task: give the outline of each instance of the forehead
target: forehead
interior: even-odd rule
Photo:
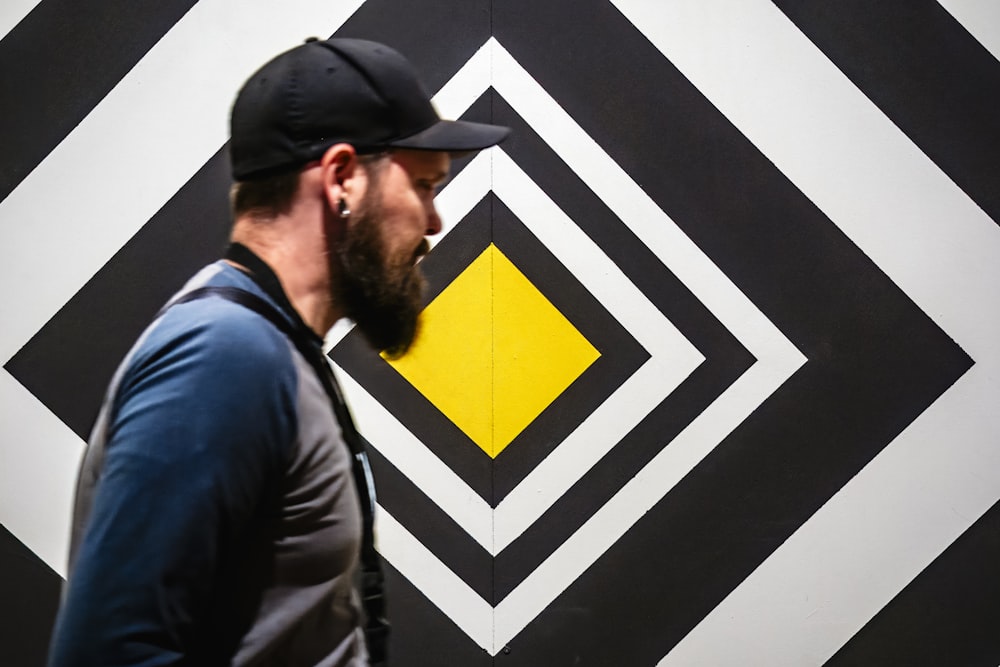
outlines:
[[[446,178],[450,168],[450,155],[445,152],[400,149],[392,151],[391,160],[408,172],[411,177],[424,179],[439,180]]]

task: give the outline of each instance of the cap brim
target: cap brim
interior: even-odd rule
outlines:
[[[511,133],[508,127],[465,121],[440,120],[429,128],[401,140],[389,142],[392,147],[453,152],[457,153],[478,151],[500,143]]]

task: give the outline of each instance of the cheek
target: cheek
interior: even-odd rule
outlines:
[[[425,204],[416,193],[411,190],[398,196],[383,208],[386,218],[384,227],[390,237],[388,241],[390,245],[398,245],[407,248],[412,251],[414,244],[425,236],[427,228],[427,214]]]

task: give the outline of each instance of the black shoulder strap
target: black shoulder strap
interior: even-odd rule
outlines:
[[[374,513],[376,500],[373,479],[363,441],[357,429],[332,370],[324,355],[315,335],[305,335],[302,327],[294,325],[273,306],[258,295],[240,288],[227,286],[205,286],[186,293],[167,305],[164,310],[175,305],[214,296],[236,303],[256,313],[270,322],[290,340],[313,368],[329,398],[344,439],[352,454],[352,471],[362,510],[363,528],[361,551],[362,578],[361,583],[362,600],[367,620],[365,631],[370,663],[374,667],[387,664],[387,649],[389,624],[385,616],[384,579],[379,558],[374,546]]]
[[[269,321],[298,346],[294,328],[288,320],[280,315],[276,309],[259,296],[241,288],[226,286],[206,286],[189,291],[168,304],[161,313],[173,306],[197,300],[211,296],[217,296],[245,307],[263,317]]]

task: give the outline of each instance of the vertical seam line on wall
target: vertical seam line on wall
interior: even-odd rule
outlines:
[[[490,515],[491,527],[491,551],[493,555],[490,562],[491,600],[491,665],[496,663],[496,569],[495,509]],[[495,435],[495,328],[494,324],[495,306],[494,271],[493,262],[495,253],[491,253],[490,280],[490,300],[491,315],[490,319],[491,353],[491,403],[490,408],[493,431]],[[495,458],[491,456],[490,465],[491,495],[491,505],[495,506],[496,485],[495,480],[496,473]],[[490,244],[494,241],[495,197],[490,197]],[[489,68],[490,78],[487,93],[491,90],[494,80],[494,48],[489,49]],[[494,0],[489,1],[489,33],[491,42],[494,36]],[[490,122],[495,124],[495,96],[490,93]],[[490,190],[492,191],[494,184],[493,152],[491,150],[490,167]],[[495,436],[491,446],[495,447]]]

